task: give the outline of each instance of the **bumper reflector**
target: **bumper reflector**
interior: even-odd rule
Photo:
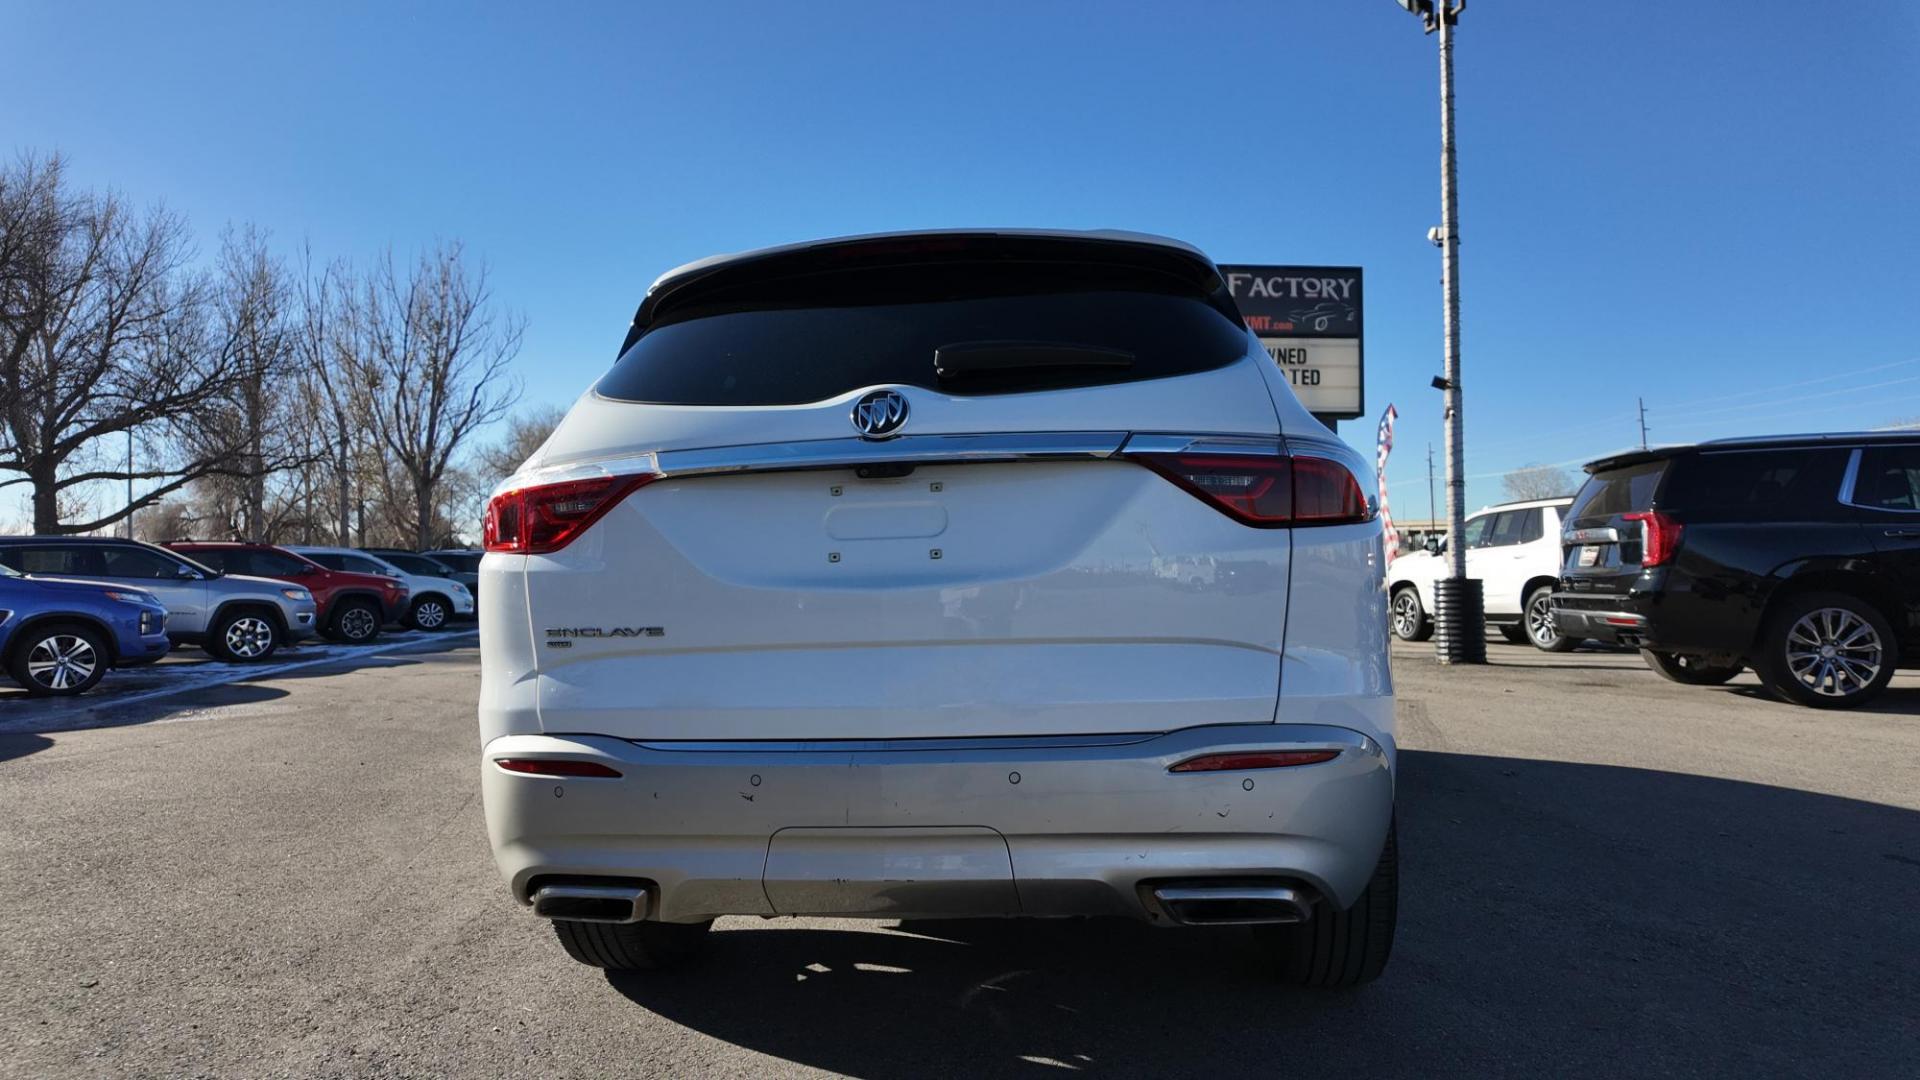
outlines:
[[[1228,753],[1204,755],[1188,759],[1172,766],[1168,771],[1178,773],[1232,771],[1279,768],[1321,763],[1339,757],[1339,750],[1301,750]]]
[[[623,774],[598,762],[558,759],[505,759],[495,759],[495,765],[506,771],[528,775],[552,777],[588,778],[619,778]]]

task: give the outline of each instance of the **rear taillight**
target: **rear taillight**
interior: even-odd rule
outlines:
[[[487,507],[483,525],[483,538],[485,551],[530,554],[548,553],[560,550],[633,491],[657,478],[650,473],[624,476],[602,477],[533,486],[493,496]]]
[[[1177,453],[1132,455],[1135,459],[1240,522],[1259,527],[1311,526],[1365,522],[1371,519],[1374,513],[1357,480],[1346,467],[1335,461],[1318,457],[1246,456]]]
[[[1635,521],[1642,523],[1642,556],[1639,564],[1644,568],[1660,566],[1672,560],[1680,543],[1683,526],[1670,515],[1657,511],[1623,513],[1622,520]]]

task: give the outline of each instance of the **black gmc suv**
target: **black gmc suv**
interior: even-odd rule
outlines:
[[[1552,600],[1559,633],[1636,645],[1651,668],[1678,682],[1722,684],[1750,665],[1771,693],[1814,707],[1850,707],[1876,698],[1898,667],[1920,667],[1920,432],[1784,436],[1720,441],[1620,454],[1587,465],[1588,478],[1564,517],[1562,577]]]

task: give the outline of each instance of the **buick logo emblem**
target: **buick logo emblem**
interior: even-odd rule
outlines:
[[[908,417],[908,401],[900,394],[891,390],[877,390],[865,394],[856,401],[851,412],[851,421],[864,439],[883,440],[897,435]]]

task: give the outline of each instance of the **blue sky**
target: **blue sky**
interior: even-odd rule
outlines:
[[[971,3],[922,14],[902,3],[513,5],[1,3],[9,58],[0,73],[0,150],[61,150],[78,180],[184,211],[209,251],[224,222],[257,221],[284,247],[359,258],[456,237],[490,261],[499,297],[530,320],[521,366],[529,400],[566,404],[606,367],[644,286],[663,269],[706,254],[827,235],[902,228],[989,225],[1132,228],[1189,239],[1222,261],[1358,264],[1367,270],[1368,408],[1400,407],[1399,449],[1390,470],[1399,517],[1425,516],[1424,444],[1439,445],[1440,259],[1423,235],[1438,219],[1435,42],[1389,0],[1161,4]],[[1654,440],[1883,425],[1920,415],[1920,91],[1920,6],[1907,0],[1527,3],[1476,0],[1463,18],[1457,45],[1469,504],[1498,499],[1500,473],[1521,463],[1577,460],[1633,441],[1635,396],[1645,395]],[[1370,451],[1372,419],[1342,424],[1342,433]]]

